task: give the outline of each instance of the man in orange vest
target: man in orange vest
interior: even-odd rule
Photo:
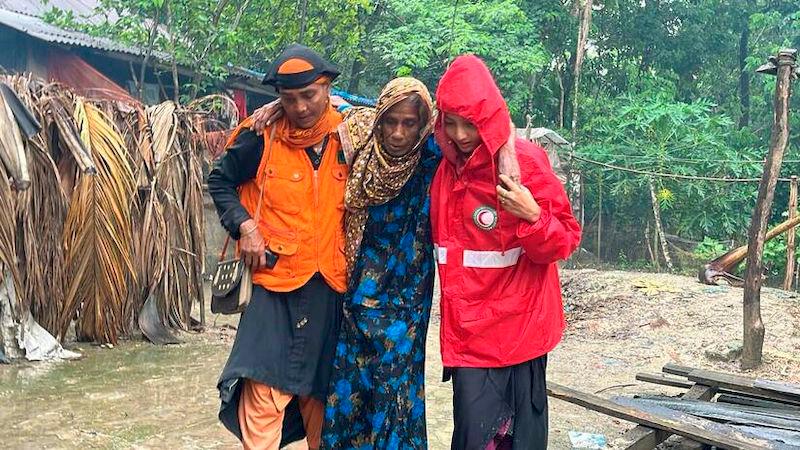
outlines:
[[[285,115],[260,136],[249,129],[252,121],[249,117],[235,130],[225,152],[208,177],[208,187],[222,224],[233,239],[238,239],[241,260],[253,270],[253,295],[241,317],[235,342],[218,384],[222,402],[219,416],[224,425],[242,441],[244,448],[277,449],[281,443],[284,419],[292,416],[286,412],[299,409],[310,449],[318,449],[325,404],[341,311],[341,295],[346,289],[346,264],[344,255],[343,196],[348,170],[336,130],[343,118],[329,103],[330,84],[340,72],[310,48],[294,44],[286,48],[274,62],[263,82],[277,88]]]

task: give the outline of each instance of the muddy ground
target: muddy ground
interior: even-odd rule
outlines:
[[[232,343],[234,319],[209,315],[209,329],[203,334],[182,334],[185,344],[160,348],[141,341],[127,341],[112,349],[77,344],[74,348],[85,355],[80,361],[53,363],[0,365],[0,444],[3,448],[152,448],[220,449],[237,448],[237,442],[216,421],[218,401],[214,385]],[[670,362],[738,373],[738,363],[709,360],[706,349],[736,344],[741,337],[741,289],[703,286],[689,278],[671,275],[612,271],[563,271],[565,302],[569,326],[563,341],[549,359],[548,379],[587,392],[597,392],[606,397],[639,393],[675,392],[666,388],[635,382],[634,375],[640,371],[656,372],[666,363]],[[800,383],[800,303],[795,294],[766,288],[762,296],[763,317],[766,326],[765,365],[748,375]],[[438,319],[434,311],[428,342],[427,394],[430,449],[449,449],[451,393],[449,384],[440,383],[441,371],[438,355]],[[602,433],[611,441],[633,425],[555,400],[551,400],[551,449],[570,449],[567,433],[572,430]]]

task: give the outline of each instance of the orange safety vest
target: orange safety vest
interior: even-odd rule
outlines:
[[[334,130],[329,134],[328,142],[318,169],[314,170],[304,148],[292,148],[276,137],[268,153],[269,131],[264,131],[264,152],[255,178],[242,185],[240,191],[240,202],[255,220],[260,187],[264,186],[264,197],[257,223],[268,248],[279,257],[277,263],[273,269],[261,269],[253,274],[253,283],[275,292],[288,292],[302,287],[318,271],[331,288],[341,293],[345,292],[347,285],[344,224],[344,194],[348,173],[348,167],[342,155],[338,134]]]

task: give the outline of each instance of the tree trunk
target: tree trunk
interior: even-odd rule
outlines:
[[[364,65],[363,61],[359,59],[356,59],[352,62],[350,80],[348,84],[348,91],[353,94],[357,93],[359,89],[360,81],[362,75],[364,70]]]
[[[589,30],[591,26],[592,12],[592,6],[593,0],[581,0],[584,2],[580,20],[576,50],[576,54],[574,70],[573,93],[573,97],[572,101],[573,105],[571,129],[574,137],[577,130],[580,78],[581,70],[585,54],[585,49],[588,39]]]
[[[298,43],[303,44],[304,39],[306,30],[307,14],[308,4],[308,0],[300,0],[299,9],[298,14],[299,12],[300,24],[298,36]]]
[[[657,259],[650,241],[650,223],[648,220],[644,233],[644,242],[650,257],[651,262],[653,266],[657,266]]]
[[[364,62],[366,55],[372,48],[372,30],[380,17],[384,9],[384,2],[377,1],[373,10],[368,17],[363,17],[363,14],[359,13],[364,25],[364,30],[361,34],[359,46],[362,50],[362,55],[364,59],[355,59],[351,67],[351,72],[350,81],[348,85],[349,92],[354,94],[358,92],[361,78],[364,73],[365,66]]]
[[[748,243],[730,250],[709,262],[703,265],[698,273],[698,280],[702,283],[710,285],[715,285],[718,278],[723,278],[734,286],[736,281],[742,282],[744,281],[735,277],[730,273],[748,256]],[[800,225],[800,220],[796,217],[793,219],[788,219],[767,231],[765,238],[765,243],[773,239],[783,233]],[[743,285],[739,283],[739,288]]]
[[[565,91],[564,76],[562,72],[562,68],[559,63],[556,70],[560,91],[559,100],[558,123],[559,128],[562,129],[564,128],[564,120],[565,98]]]
[[[746,59],[748,55],[748,44],[750,31],[749,24],[745,21],[744,27],[740,36],[738,61],[739,63],[739,95],[741,111],[740,119],[738,124],[740,129],[749,125],[750,121],[750,75],[746,67]]]
[[[177,104],[179,104],[180,96],[180,89],[176,56],[176,41],[177,31],[172,29],[172,12],[170,6],[169,1],[165,1],[165,11],[167,15],[166,20],[167,27],[170,34],[170,51],[171,67],[173,87],[173,101]]]
[[[779,53],[774,108],[774,122],[771,135],[770,149],[765,162],[763,174],[760,182],[757,200],[748,235],[748,250],[743,302],[744,306],[743,323],[743,349],[741,365],[742,369],[753,369],[761,364],[765,330],[760,311],[760,291],[762,283],[763,262],[762,260],[765,237],[776,185],[789,135],[789,100],[791,93],[791,83],[796,55],[796,51],[783,50]]]
[[[191,92],[189,96],[190,101],[196,98],[203,75],[202,67],[207,63],[207,55],[215,44],[223,29],[218,26],[225,8],[228,4],[230,0],[220,0],[213,16],[211,28],[217,32],[208,39],[208,42],[196,59],[198,67],[195,70],[192,82]],[[230,28],[231,31],[236,29],[244,12],[249,6],[250,0],[245,0],[236,6],[237,12]]]
[[[654,184],[652,178],[649,181],[649,188],[650,192],[655,225],[655,229],[668,270],[672,272],[674,269],[668,248],[666,238],[661,220],[660,211],[660,207],[656,193]]]
[[[129,61],[129,69],[132,81],[133,81],[136,92],[137,98],[141,101],[142,90],[141,85],[132,61]]]
[[[143,101],[143,97],[145,80],[146,69],[153,52],[156,38],[158,35],[158,28],[160,24],[161,14],[161,7],[156,12],[152,25],[149,31],[147,48],[140,68],[140,74],[138,78],[138,96],[139,100]]]

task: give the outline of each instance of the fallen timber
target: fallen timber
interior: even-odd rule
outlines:
[[[553,383],[547,383],[549,395],[619,419],[638,424],[613,442],[613,447],[634,450],[652,449],[673,435],[718,448],[745,449],[757,448],[770,449],[800,449],[800,385],[751,378],[668,363],[662,370],[677,377],[658,374],[637,374],[637,380],[686,390],[678,397],[656,396],[616,397],[610,400]]]

